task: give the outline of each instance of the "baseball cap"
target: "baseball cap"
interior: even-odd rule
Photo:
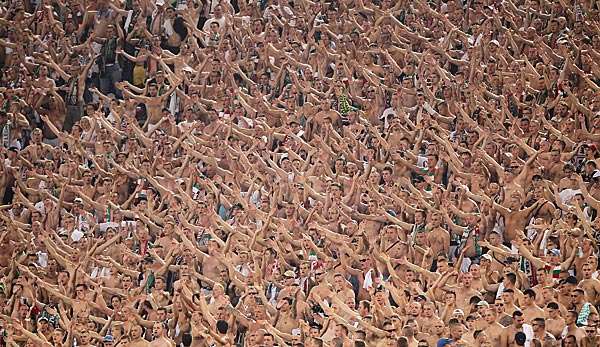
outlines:
[[[105,337],[104,335],[103,342],[113,342],[114,340],[112,335],[106,335]]]
[[[489,303],[483,300],[479,301],[476,305],[477,307],[482,306],[489,306]]]
[[[415,297],[416,300],[425,301],[428,299],[423,295],[419,295]]]
[[[437,347],[443,347],[448,345],[453,342],[451,339],[445,338],[441,338],[437,343]]]
[[[71,234],[70,236],[73,241],[76,242],[80,241],[84,236],[84,234],[81,230],[77,229],[75,229]]]
[[[576,277],[572,276],[570,276],[565,279],[565,283],[570,284],[577,285],[578,282]]]
[[[592,178],[600,178],[600,170],[595,170],[592,176]]]
[[[452,315],[464,315],[464,311],[461,309],[456,309],[454,310]]]
[[[289,278],[295,278],[296,276],[295,272],[291,271],[292,270],[288,270],[284,272],[283,276]]]
[[[555,256],[560,256],[560,250],[558,249],[552,249],[549,251],[550,255]]]
[[[420,175],[416,175],[418,176],[414,177],[414,179],[413,179],[415,183],[421,183],[425,181],[425,179]]]
[[[483,254],[482,257],[484,259],[491,261],[492,259],[491,255],[489,254]]]

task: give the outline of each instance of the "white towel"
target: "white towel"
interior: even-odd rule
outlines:
[[[126,33],[130,32],[129,31],[129,27],[132,19],[133,11],[134,10],[129,10],[127,16],[124,26]]]
[[[524,347],[530,347],[531,340],[534,338],[534,334],[532,326],[528,324],[523,324],[522,329],[523,332],[526,336],[526,341],[524,345]]]
[[[368,290],[369,289],[372,287],[373,287],[373,281],[372,274],[373,270],[371,268],[365,275],[364,281],[363,284],[363,288]]]

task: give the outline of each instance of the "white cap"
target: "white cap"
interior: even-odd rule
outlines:
[[[381,115],[380,114],[379,119],[384,119],[391,116],[396,116],[396,113],[392,107],[385,109]]]
[[[592,178],[596,178],[600,177],[600,170],[595,170],[592,176]]]
[[[81,239],[84,235],[84,233],[78,229],[75,229],[72,233],[70,237],[75,242],[80,241]]]
[[[156,3],[155,4],[159,6],[162,6],[166,3],[165,2],[164,0],[156,0]]]

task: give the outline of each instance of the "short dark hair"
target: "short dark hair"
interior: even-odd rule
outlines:
[[[540,317],[538,317],[533,319],[533,322],[540,325],[540,326],[545,327],[545,319]]]
[[[529,288],[524,291],[523,290],[523,294],[528,296],[530,298],[534,299],[536,298],[536,294],[535,291],[530,288]]]
[[[398,347],[402,347],[406,346],[407,347],[409,346],[407,337],[402,336],[397,339],[397,345]]]
[[[513,284],[517,283],[516,282],[517,277],[515,273],[512,272],[507,274],[506,275],[507,280]]]
[[[216,323],[216,327],[218,332],[222,334],[224,334],[228,332],[229,326],[227,322],[223,320],[218,320]]]
[[[458,319],[454,318],[453,318],[449,320],[448,325],[449,326],[454,326],[462,324]]]
[[[340,328],[344,330],[343,331],[346,333],[344,334],[348,334],[348,328],[344,325],[339,325]]]

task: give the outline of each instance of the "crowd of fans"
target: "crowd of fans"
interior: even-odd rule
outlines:
[[[600,347],[600,290],[598,249],[600,218],[600,2],[594,0],[84,0],[0,0],[0,221],[0,346],[120,346],[375,347],[542,346]]]

